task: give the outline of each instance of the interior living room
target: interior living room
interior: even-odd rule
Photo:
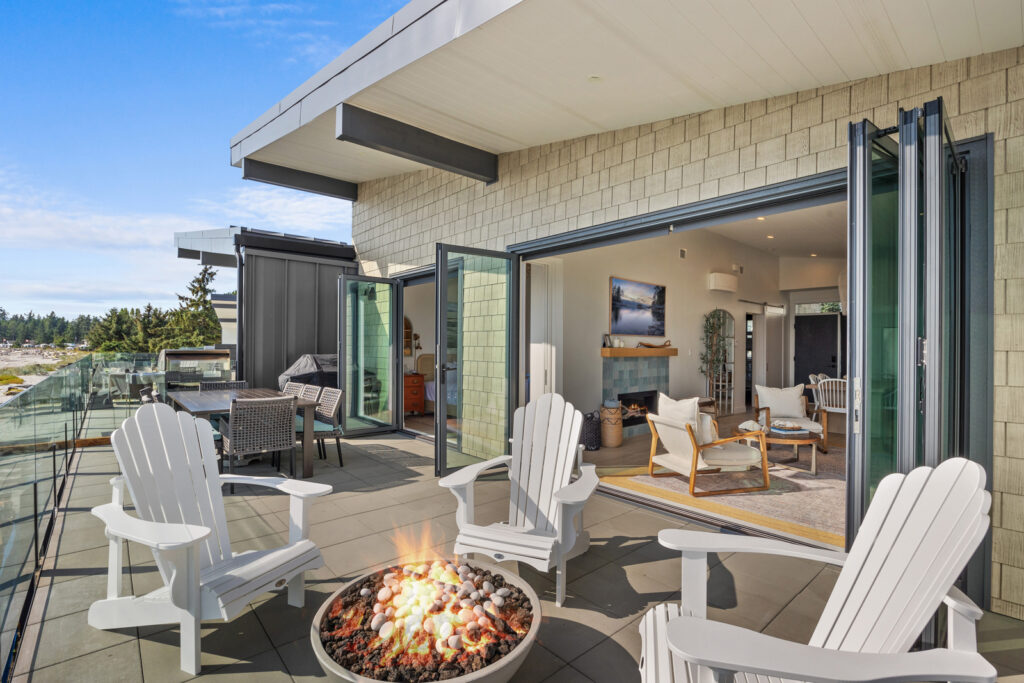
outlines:
[[[436,403],[434,372],[436,289],[433,281],[416,284],[406,284],[403,288],[403,344],[402,348],[403,370],[402,392],[403,400],[403,425],[405,430],[424,436],[434,437],[434,415]]]
[[[844,545],[846,483],[845,430],[845,361],[846,201],[791,209],[612,245],[587,248],[529,261],[524,309],[528,396],[557,391],[588,415],[585,461],[598,465],[602,488],[657,506],[684,510],[689,514],[824,546]],[[694,432],[668,433],[683,399],[691,399],[707,417],[697,419]],[[718,433],[705,432],[698,424],[716,420]],[[766,435],[763,454],[757,433]]]

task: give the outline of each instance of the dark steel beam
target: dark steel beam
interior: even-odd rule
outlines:
[[[497,181],[497,155],[438,135],[402,122],[346,104],[340,104],[336,113],[336,129],[337,139],[381,151],[488,183]]]
[[[243,178],[280,186],[352,201],[356,201],[358,187],[355,183],[246,158],[243,161]]]

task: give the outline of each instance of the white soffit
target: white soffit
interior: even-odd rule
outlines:
[[[809,257],[814,253],[820,258],[845,258],[847,245],[847,205],[844,201],[764,215],[762,220],[751,218],[710,227],[706,230],[743,244],[782,257]]]
[[[499,153],[827,85],[1024,45],[1023,0],[773,0],[449,0],[411,3],[232,140],[232,164],[245,156],[358,182],[423,166],[367,149],[358,167],[346,151],[356,146],[336,141],[331,126],[336,105],[345,102],[491,152]],[[316,134],[302,135],[303,128],[313,125]]]

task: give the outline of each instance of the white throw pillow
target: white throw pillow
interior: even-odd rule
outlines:
[[[699,443],[705,443],[700,425],[698,398],[683,399],[675,400],[659,392],[658,397],[658,416],[683,424],[690,424]]]
[[[760,408],[770,408],[771,419],[780,418],[806,417],[802,396],[804,391],[804,385],[800,384],[786,388],[774,388],[755,385],[758,398],[758,404]]]

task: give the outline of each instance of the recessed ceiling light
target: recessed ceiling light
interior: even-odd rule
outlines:
[[[766,235],[766,238],[769,239],[774,239],[774,235],[768,234],[770,235]]]
[[[810,256],[813,257],[817,257],[817,254],[815,253],[811,253]]]
[[[763,221],[767,219],[763,216],[758,216],[756,219],[756,220],[761,221]]]

